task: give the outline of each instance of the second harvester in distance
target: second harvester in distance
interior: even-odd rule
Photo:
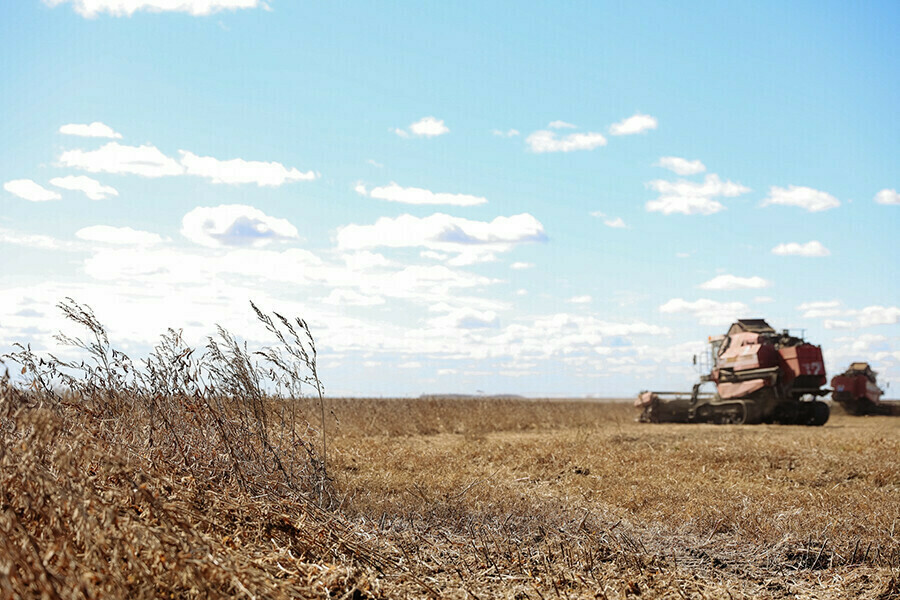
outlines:
[[[764,423],[823,425],[829,418],[829,406],[816,398],[830,393],[823,386],[827,382],[821,348],[791,334],[786,330],[778,332],[761,319],[742,319],[732,324],[727,334],[709,338],[709,373],[702,376],[691,392],[641,392],[635,404],[641,410],[641,422],[699,422],[747,424]],[[703,384],[715,385],[715,392],[703,392]]]

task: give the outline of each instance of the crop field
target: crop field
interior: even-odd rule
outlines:
[[[253,353],[223,330],[201,354],[170,331],[140,367],[111,347],[90,309],[63,303],[68,318],[88,328],[92,338],[65,338],[87,354],[84,362],[37,356],[25,347],[4,358],[23,374],[24,382],[0,381],[0,598],[557,598],[865,598],[883,600],[900,597],[900,421],[887,417],[854,417],[835,413],[825,427],[639,424],[630,402],[470,397],[403,399],[328,398],[318,396],[314,343],[303,322],[258,315],[282,345]]]
[[[376,524],[441,595],[464,597],[531,597],[794,598],[892,598],[900,594],[900,427],[889,418],[856,418],[836,414],[825,428],[773,426],[654,425],[634,423],[635,411],[629,404],[576,401],[512,401],[490,400],[336,400],[334,414],[344,415],[334,437],[334,473],[343,495],[346,513]]]
[[[215,486],[158,452],[155,465],[121,450],[123,431],[105,429],[84,411],[64,408],[69,419],[83,420],[74,430],[41,408],[18,413],[21,444],[4,446],[0,588],[5,596],[96,597],[109,592],[136,596],[363,597],[552,598],[897,598],[900,588],[900,437],[895,420],[837,415],[823,428],[762,426],[650,425],[634,423],[634,409],[625,403],[546,400],[456,399],[330,399],[329,410],[328,499],[289,495],[273,489],[242,490],[225,477]]]

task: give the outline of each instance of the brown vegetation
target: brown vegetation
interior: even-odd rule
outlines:
[[[321,409],[311,362],[316,357],[301,321],[262,320],[284,332],[277,346],[255,356],[225,332],[202,353],[191,350],[172,331],[140,369],[110,347],[91,312],[70,303],[71,316],[90,329],[87,366],[37,357],[24,348],[14,356],[31,383],[27,391],[4,384],[0,393],[0,597],[218,597],[697,598],[900,598],[900,431],[891,418],[835,416],[824,428],[777,426],[641,425],[629,404],[607,402],[473,398],[431,399],[328,399],[326,407],[328,462],[322,461]],[[295,398],[304,384],[313,397]]]

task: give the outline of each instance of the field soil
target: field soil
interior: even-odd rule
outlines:
[[[639,424],[634,409],[625,402],[487,399],[367,400],[330,400],[330,470],[342,513],[368,530],[400,556],[408,574],[380,581],[386,595],[473,598],[873,598],[900,598],[900,420],[887,417],[850,417],[836,408],[825,427]]]

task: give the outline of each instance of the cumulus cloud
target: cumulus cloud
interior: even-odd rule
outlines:
[[[393,182],[387,186],[375,187],[369,192],[363,184],[359,184],[354,188],[358,193],[378,199],[406,204],[427,205],[441,205],[472,206],[487,203],[487,198],[466,194],[444,193],[436,193],[426,189],[413,187],[403,187]]]
[[[8,192],[23,199],[34,202],[41,202],[61,199],[61,195],[57,192],[46,189],[32,180],[28,179],[21,179],[17,180],[12,180],[4,183],[3,188]]]
[[[83,17],[92,18],[104,13],[115,17],[130,16],[139,11],[154,12],[181,12],[196,16],[206,16],[217,12],[268,6],[260,0],[44,0],[51,6],[56,6],[62,4],[71,4],[76,12]]]
[[[824,245],[814,240],[803,244],[795,242],[785,243],[780,244],[773,248],[771,252],[776,255],[787,256],[818,257],[830,256],[830,251]]]
[[[117,190],[113,187],[104,185],[92,178],[85,176],[67,176],[63,177],[57,177],[50,180],[50,184],[60,188],[75,191],[82,191],[90,200],[102,200],[112,196],[118,196]]]
[[[74,245],[43,234],[31,234],[4,228],[0,228],[0,244],[5,244],[45,250],[72,250]]]
[[[131,174],[154,178],[168,176],[189,175],[203,177],[217,184],[241,184],[254,183],[260,187],[276,187],[290,182],[316,179],[318,174],[313,171],[302,172],[295,168],[288,168],[277,162],[248,161],[240,158],[225,160],[199,155],[180,149],[180,161],[168,156],[153,145],[129,146],[111,142],[96,150],[88,151],[77,149],[63,152],[59,159],[61,165],[76,168],[95,173]]]
[[[655,180],[648,183],[648,187],[656,191],[660,194],[656,200],[648,201],[645,206],[649,212],[660,212],[666,215],[678,213],[688,215],[698,214],[709,215],[725,210],[725,206],[715,198],[724,197],[737,197],[750,191],[750,189],[740,184],[729,181],[722,181],[717,174],[708,174],[703,182],[696,182],[685,180],[670,181],[662,180]]]
[[[688,301],[681,298],[673,298],[659,307],[659,311],[666,314],[685,313],[691,314],[702,325],[722,326],[730,324],[739,318],[745,317],[750,308],[742,302],[720,302],[709,299],[699,299],[695,301]]]
[[[595,217],[603,219],[603,223],[607,226],[613,228],[625,228],[627,227],[624,221],[621,217],[609,218],[605,218],[608,216],[601,211],[592,211],[590,214]]]
[[[900,205],[900,193],[893,189],[884,189],[875,194],[874,201],[877,203],[887,205]]]
[[[407,129],[402,129],[398,128],[393,131],[400,137],[408,138],[412,136],[417,137],[436,137],[447,133],[450,131],[443,121],[432,116],[427,116],[409,125]]]
[[[834,342],[843,345],[838,352],[831,351],[841,357],[848,357],[855,358],[873,351],[885,350],[891,348],[887,337],[879,334],[856,334],[858,335],[835,338]]]
[[[679,175],[683,176],[703,173],[706,169],[705,165],[699,160],[688,160],[683,158],[671,156],[661,157],[654,166],[658,166],[669,170]]]
[[[797,310],[802,311],[802,318],[820,318],[840,316],[842,312],[840,301],[835,300],[833,301],[816,301],[803,303],[797,306]]]
[[[777,205],[797,206],[811,212],[819,212],[840,206],[840,202],[833,196],[825,192],[806,187],[790,185],[786,188],[772,186],[768,197],[762,201],[762,206]]]
[[[277,187],[289,182],[314,180],[318,175],[312,171],[302,172],[295,168],[286,168],[282,163],[274,162],[248,161],[240,158],[227,160],[220,160],[213,157],[202,157],[180,149],[181,163],[185,170],[185,174],[203,177],[210,179],[212,183],[237,184],[255,183],[258,187]]]
[[[636,114],[610,126],[610,133],[613,135],[628,135],[641,133],[650,130],[656,129],[658,124],[657,119],[649,115],[637,113]]]
[[[372,225],[346,225],[337,231],[337,242],[340,249],[366,249],[378,247],[423,247],[441,252],[459,253],[475,261],[493,259],[493,253],[508,251],[513,245],[525,242],[543,241],[547,238],[542,224],[530,214],[525,213],[508,217],[498,217],[489,222],[475,221],[439,213],[422,218],[406,214],[395,218],[381,217]],[[467,264],[463,261],[454,264]]]
[[[900,322],[900,307],[875,305],[865,307],[861,309],[843,309],[839,300],[830,301],[812,302],[801,304],[796,308],[803,312],[802,317],[807,318],[824,318],[824,326],[829,329],[854,329],[886,325],[892,325]]]
[[[114,130],[109,126],[101,122],[94,122],[87,124],[67,124],[60,127],[59,133],[66,135],[70,135],[84,137],[121,139],[122,135]]]
[[[535,153],[568,152],[582,150],[591,150],[607,144],[607,140],[602,134],[594,132],[574,133],[563,136],[558,135],[556,131],[546,130],[538,130],[529,135],[526,139],[526,143],[531,151]]]
[[[759,289],[769,287],[771,282],[761,277],[756,276],[750,277],[741,277],[729,274],[723,274],[717,276],[710,280],[700,284],[699,288],[706,290],[728,290],[751,289]]]
[[[182,222],[182,234],[190,240],[198,244],[209,247],[261,247],[273,241],[296,239],[298,235],[297,229],[285,219],[271,217],[254,207],[243,205],[221,205],[216,207],[197,207],[185,215]]]
[[[162,242],[162,238],[158,234],[134,229],[129,227],[116,227],[99,225],[82,228],[75,233],[76,237],[83,240],[113,245],[138,246],[149,246]]]
[[[351,289],[341,288],[334,288],[323,301],[327,304],[342,306],[373,306],[385,304],[385,298],[379,295],[365,294],[359,292]]]
[[[118,174],[131,174],[154,178],[166,176],[180,175],[184,173],[184,168],[174,159],[167,156],[154,146],[150,145],[134,146],[122,145],[116,142],[109,142],[97,150],[89,151],[78,149],[66,151],[61,154],[59,161],[61,165],[80,169],[94,173],[104,172]]]
[[[592,296],[588,295],[580,295],[572,297],[567,301],[574,304],[589,304],[592,300]]]
[[[476,310],[471,308],[463,307],[464,308],[453,309],[447,314],[437,317],[429,319],[429,326],[440,329],[470,329],[493,328],[499,325],[498,314],[494,311],[484,311]]]
[[[860,327],[868,327],[882,325],[891,325],[900,322],[900,307],[892,306],[887,307],[883,306],[870,306],[862,309],[856,313],[858,323]]]
[[[515,129],[510,129],[505,131],[494,129],[490,132],[495,136],[502,137],[514,137],[520,135],[519,131]]]
[[[526,262],[514,262],[510,264],[510,268],[516,270],[523,270],[528,269],[534,267],[534,264]]]
[[[548,124],[548,127],[552,129],[574,129],[578,126],[561,120],[554,120]]]

